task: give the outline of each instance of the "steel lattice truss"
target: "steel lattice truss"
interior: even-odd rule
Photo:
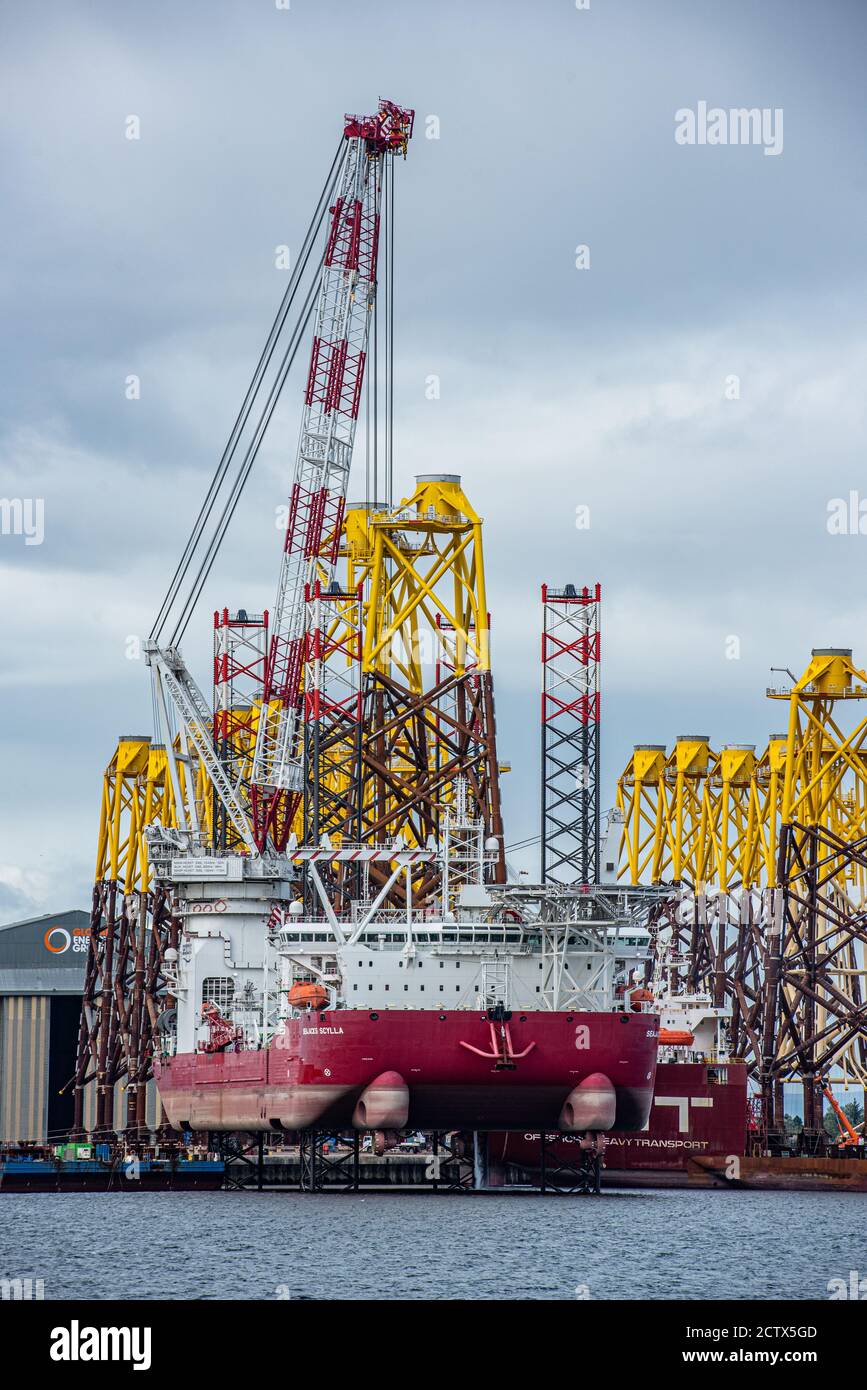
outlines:
[[[261,850],[270,838],[277,849],[284,849],[302,793],[302,759],[299,723],[305,616],[304,592],[319,579],[329,584],[337,561],[375,295],[384,155],[405,149],[412,132],[413,114],[384,101],[376,118],[348,118],[345,132],[348,147],[325,250],[294,476],[290,489],[286,532],[271,635],[263,703],[257,731],[251,792],[251,812],[255,842]]]
[[[304,767],[303,844],[319,846],[325,837],[360,843],[362,819],[356,783],[363,736],[363,710],[361,652],[363,617],[361,585],[353,593],[333,583],[326,591],[318,580],[306,595],[307,619],[304,672]],[[361,867],[340,862],[330,876],[341,910],[348,894],[359,890],[362,873]]]
[[[231,613],[225,609],[214,614],[213,740],[216,753],[239,799],[250,781],[259,707],[261,703],[268,648],[268,614],[250,614],[243,610]],[[221,800],[212,789],[213,811],[213,845],[221,850],[243,850],[243,845]]]
[[[785,1084],[802,1086],[805,1133],[822,1143],[822,1096],[829,1078],[867,1087],[867,718],[862,713],[867,694],[867,674],[854,665],[850,649],[815,648],[804,674],[787,688],[767,690],[770,699],[788,704],[788,731],[772,736],[760,757],[750,745],[726,745],[716,754],[704,735],[682,735],[669,755],[663,745],[637,745],[617,788],[623,826],[620,877],[632,882],[671,883],[670,897],[651,925],[656,938],[675,954],[685,988],[708,993],[716,1005],[731,1007],[730,1042],[733,1055],[743,1058],[762,1097],[763,1120],[768,1136],[783,1134]]]
[[[803,1082],[805,1129],[819,1130],[822,1122],[822,1081],[834,1064],[848,1077],[867,1084],[867,911],[854,905],[846,891],[847,882],[867,868],[867,834],[849,843],[830,830],[793,823],[783,828],[781,888],[775,893],[775,914],[769,925],[764,990],[762,1081],[767,1120],[773,1128],[783,1126],[782,1082],[797,1078]]]
[[[854,904],[845,885],[867,869],[867,835],[851,843],[830,831],[795,823],[782,829],[779,886],[756,891],[694,893],[683,888],[653,907],[649,920],[654,959],[663,954],[683,990],[708,994],[714,1005],[731,1007],[729,1043],[732,1055],[744,1059],[762,1098],[763,1120],[768,1134],[783,1133],[785,1112],[783,1085],[794,1081],[802,1085],[804,1132],[821,1135],[823,1086],[831,1073],[865,1087],[867,1074],[867,910]]]
[[[389,511],[350,509],[345,521],[343,550],[348,562],[346,586],[314,584],[308,592],[304,674],[305,788],[304,842],[317,845],[322,838],[374,845],[395,842],[425,850],[448,824],[455,871],[448,874],[450,892],[457,892],[468,841],[482,846],[486,879],[501,883],[505,876],[492,678],[490,670],[481,522],[454,475],[424,475],[411,496]],[[441,888],[440,867],[421,859],[412,875],[413,900],[420,905]],[[361,895],[362,870],[347,863],[335,870],[333,886],[342,899]],[[375,862],[363,871],[376,888],[384,882],[387,871]],[[390,892],[389,902],[403,902],[406,886],[401,879]]]
[[[84,1136],[86,1088],[93,1086],[96,1092],[94,1133],[108,1136],[119,1123],[130,1140],[147,1138],[146,1089],[152,1074],[152,1061],[160,1013],[171,1003],[165,972],[165,952],[169,946],[178,947],[179,924],[171,910],[171,899],[163,887],[152,893],[125,894],[115,880],[100,882],[95,885],[74,1084],[74,1133]],[[116,1108],[117,1089],[122,1084],[126,1104]]]
[[[429,691],[418,694],[381,672],[368,672],[361,677],[358,718],[349,703],[337,700],[321,701],[318,717],[306,721],[306,843],[317,844],[325,836],[370,844],[402,842],[423,847],[439,837],[443,812],[452,803],[458,782],[465,786],[468,811],[483,822],[486,837],[496,837],[498,848],[492,879],[501,883],[505,876],[491,673],[446,676]],[[417,906],[438,891],[441,878],[436,864],[421,862],[413,881],[413,895]],[[340,880],[343,893],[354,889],[353,865],[343,867]],[[384,881],[388,870],[373,863],[367,870],[373,883]],[[404,886],[398,881],[392,893],[395,903],[404,901]]]
[[[559,591],[543,585],[542,690],[542,806],[541,873],[543,882],[592,884],[599,880],[599,841],[600,585],[578,592],[572,584]]]
[[[761,1072],[761,1029],[765,949],[764,919],[765,899],[761,893],[712,891],[695,894],[690,889],[679,889],[652,903],[647,920],[652,946],[647,964],[647,985],[661,958],[672,977],[664,982],[673,992],[706,993],[715,1007],[731,1007],[730,1040],[732,1055],[746,1059],[754,1076]]]

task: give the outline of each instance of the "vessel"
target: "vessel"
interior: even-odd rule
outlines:
[[[727,1038],[731,1007],[714,1005],[711,995],[681,990],[682,961],[674,958],[668,944],[656,941],[650,988],[636,987],[629,991],[629,1009],[641,1018],[645,1009],[653,1009],[659,1015],[659,1050],[652,1103],[645,1124],[606,1136],[602,1181],[605,1186],[689,1186],[696,1182],[695,1159],[710,1160],[722,1171],[747,1153],[751,1120],[746,1063],[729,1056]],[[559,1163],[569,1166],[573,1146],[568,1135],[548,1133],[543,1146],[541,1133],[528,1130],[521,1134],[492,1134],[487,1136],[485,1158],[488,1184],[497,1186],[536,1177],[543,1164],[549,1171]]]
[[[0,1193],[41,1192],[73,1192],[212,1191],[221,1189],[225,1176],[225,1164],[217,1155],[184,1152],[175,1145],[145,1153],[126,1152],[118,1145],[102,1142],[97,1144],[29,1145],[7,1146],[0,1150]]]
[[[383,907],[384,893],[364,884],[340,914],[324,890],[322,874],[339,863],[369,863],[374,851],[344,846],[335,851],[291,846],[284,858],[173,856],[170,867],[181,926],[168,985],[175,1004],[164,1013],[154,1073],[169,1123],[178,1130],[371,1131],[487,1129],[522,1132],[535,1125],[567,1134],[580,1149],[601,1153],[601,1136],[640,1131],[651,1111],[659,1032],[658,1015],[616,1003],[623,954],[612,921],[628,922],[632,904],[626,891],[485,884],[483,824],[463,826],[463,846],[475,834],[476,882],[465,876],[451,901],[443,894],[423,909]],[[390,847],[379,852],[397,878],[423,853],[442,868],[443,844],[421,851]]]
[[[587,1131],[628,1132],[641,1125],[650,1110],[655,1062],[656,1020],[649,1015],[508,1009],[495,1004],[481,1010],[391,1009],[381,1003],[373,1010],[334,1008],[287,1019],[266,1048],[223,1053],[194,1052],[158,1060],[157,1083],[170,1123],[177,1129],[285,1130],[357,1128],[363,1130],[526,1128],[528,1124],[551,1126],[581,1136]],[[439,965],[440,959],[433,953],[422,964]]]
[[[848,1155],[839,1157],[818,1155],[812,1156],[747,1155],[736,1165],[721,1156],[698,1156],[688,1160],[688,1186],[693,1187],[709,1187],[742,1190],[821,1192],[826,1191],[867,1193],[867,1159]]]
[[[117,1081],[126,1080],[125,1132],[141,1143],[151,1065],[168,1121],[176,1131],[302,1134],[305,1153],[324,1132],[552,1128],[573,1137],[591,1186],[606,1135],[640,1130],[651,1107],[658,1038],[658,1017],[623,1004],[618,937],[648,900],[644,890],[598,886],[600,586],[543,586],[543,788],[539,886],[528,886],[506,861],[491,655],[491,615],[484,570],[482,522],[455,472],[420,472],[409,494],[395,501],[393,432],[393,341],[376,333],[374,306],[382,293],[381,322],[392,323],[394,171],[413,138],[414,110],[382,98],[371,116],[350,115],[240,413],[142,652],[152,680],[156,736],[121,738],[107,782],[75,1078],[74,1129],[83,1132],[86,1088],[95,1082],[95,1134],[112,1129]],[[201,689],[179,648],[310,319],[312,333],[294,463],[276,515],[281,539],[275,603],[261,612],[227,606],[213,614],[213,697]],[[349,488],[359,417],[365,434],[364,501],[353,501]]]
[[[727,1058],[719,1033],[725,1010],[716,1010],[703,995],[659,1004],[663,1022],[660,1033],[671,1031],[674,1016],[692,1036],[692,1042],[676,1045],[661,1043],[655,1077],[653,1102],[645,1125],[606,1136],[602,1185],[611,1186],[686,1186],[694,1183],[692,1159],[714,1158],[725,1166],[732,1156],[742,1157],[747,1151],[750,1120],[746,1065],[740,1060]],[[521,1134],[491,1134],[487,1141],[487,1180],[495,1186],[537,1175],[541,1162],[541,1134],[528,1130]],[[549,1132],[546,1139],[545,1164],[568,1163],[571,1155],[570,1137]]]

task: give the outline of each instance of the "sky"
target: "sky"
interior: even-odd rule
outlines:
[[[553,0],[401,5],[384,0],[171,0],[0,6],[0,285],[3,343],[0,383],[0,497],[43,505],[39,545],[3,519],[0,541],[0,757],[0,922],[88,905],[103,771],[119,733],[151,732],[149,674],[127,639],[147,634],[239,405],[286,281],[274,248],[300,244],[348,111],[372,111],[381,95],[417,110],[416,136],[398,172],[396,232],[395,489],[408,496],[417,472],[455,471],[484,520],[500,757],[513,765],[503,784],[507,844],[537,834],[540,584],[603,584],[603,807],[636,742],[669,743],[682,731],[762,746],[781,718],[765,696],[773,665],[802,672],[813,646],[845,645],[867,664],[863,580],[867,539],[856,523],[866,482],[863,62],[867,11],[857,0],[655,0]],[[273,517],[291,478],[300,395],[286,394],[183,649],[203,685],[207,683],[211,610],[224,606],[271,606],[281,545]],[[698,107],[767,109],[777,143],[679,143],[678,124]],[[829,529],[829,507],[854,493],[855,527]]]

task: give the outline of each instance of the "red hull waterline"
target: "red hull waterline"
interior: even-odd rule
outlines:
[[[162,1102],[173,1128],[200,1130],[404,1129],[526,1130],[535,1126],[567,1133],[635,1131],[647,1122],[653,1096],[659,1023],[656,1015],[635,1013],[515,1012],[507,1022],[469,1011],[340,1010],[289,1019],[266,1050],[184,1054],[156,1061],[155,1072]]]
[[[747,1073],[743,1062],[660,1062],[656,1070],[653,1102],[646,1128],[636,1127],[633,1132],[612,1133],[605,1142],[604,1177],[607,1185],[679,1185],[689,1181],[690,1159],[745,1155],[748,1135]],[[489,1134],[487,1146],[488,1180],[493,1184],[507,1180],[512,1169],[534,1174],[540,1165],[540,1132]],[[574,1147],[568,1136],[550,1134],[545,1161],[553,1166],[558,1160],[568,1164]]]

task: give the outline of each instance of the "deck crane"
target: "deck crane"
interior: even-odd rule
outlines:
[[[247,852],[284,851],[302,794],[303,769],[299,720],[306,586],[317,580],[331,582],[338,553],[377,286],[377,264],[386,158],[406,153],[415,113],[382,99],[374,116],[346,116],[342,141],[296,267],[207,496],[144,651],[153,676],[155,710],[166,748],[181,830],[199,833],[191,798],[185,806],[177,763],[201,760],[226,815]],[[315,322],[275,605],[273,610],[251,774],[245,782],[233,779],[213,744],[213,711],[181,657],[178,642],[216,554],[310,316]],[[327,205],[327,238],[317,278],[309,292],[222,510],[210,521],[254,404],[259,396]],[[167,644],[162,639],[170,615],[180,601],[181,615]],[[175,745],[170,705],[181,723],[180,751]],[[184,594],[183,583],[191,573],[192,587]],[[198,572],[190,565],[204,551]]]
[[[251,783],[251,810],[254,839],[261,850],[269,838],[278,850],[284,849],[303,788],[298,724],[306,586],[318,577],[329,584],[337,561],[375,294],[384,157],[399,151],[405,156],[415,114],[383,100],[375,117],[348,117],[344,134],[350,145],[340,192],[333,206],[321,278],[318,304],[273,623],[262,708],[258,725]]]

